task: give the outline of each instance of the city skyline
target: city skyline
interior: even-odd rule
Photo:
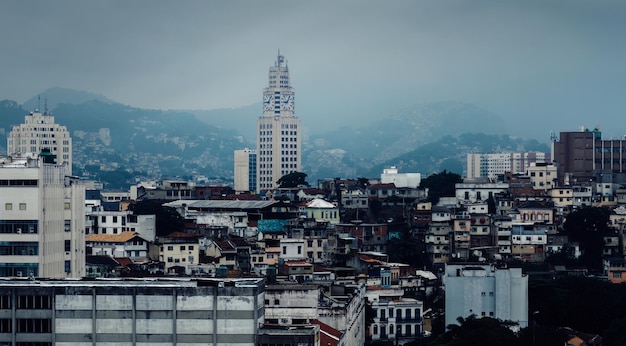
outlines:
[[[177,4],[159,1],[87,3],[67,0],[51,3],[42,1],[2,3],[0,8],[4,47],[8,53],[0,58],[0,70],[6,83],[0,83],[0,98],[22,102],[49,87],[59,86],[101,94],[121,103],[149,109],[207,109],[244,107],[258,102],[265,69],[278,48],[292,60],[298,85],[300,117],[314,119],[309,126],[319,128],[330,121],[339,126],[353,124],[389,114],[414,104],[450,100],[473,103],[498,114],[513,124],[512,131],[533,131],[537,122],[555,130],[572,130],[582,125],[603,127],[609,136],[622,136],[624,131],[614,128],[623,108],[624,74],[622,63],[626,50],[621,41],[626,24],[621,17],[626,4],[615,1],[565,1],[509,3],[454,1],[449,2],[399,1],[391,5],[375,1],[327,3],[255,2],[188,2]]]

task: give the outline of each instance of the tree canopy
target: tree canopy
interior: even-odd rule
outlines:
[[[303,186],[309,187],[309,183],[306,180],[307,174],[302,172],[292,172],[281,177],[277,182],[278,188],[293,188]]]
[[[421,180],[420,187],[424,188],[428,188],[429,200],[436,204],[441,197],[451,197],[455,196],[455,184],[463,181],[462,177],[458,174],[444,170],[440,173],[437,173]]]
[[[604,236],[611,234],[609,227],[610,210],[605,207],[585,207],[569,213],[563,226],[564,230],[571,240],[579,242],[582,252],[580,260],[582,264],[596,270],[601,270],[602,266],[602,254],[604,243]]]

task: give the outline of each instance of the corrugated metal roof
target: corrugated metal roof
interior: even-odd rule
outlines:
[[[195,209],[193,208],[206,209],[260,209],[265,208],[277,203],[277,201],[251,200],[179,200],[164,204],[164,206],[173,207],[180,207],[184,204],[186,204],[188,208]]]

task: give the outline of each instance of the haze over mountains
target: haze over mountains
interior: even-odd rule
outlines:
[[[57,123],[67,126],[74,140],[74,157],[75,173],[111,183],[109,188],[123,187],[132,181],[121,182],[120,180],[176,177],[196,178],[204,176],[208,182],[231,182],[233,174],[233,151],[246,147],[255,148],[255,124],[261,113],[261,105],[257,104],[235,109],[166,111],[134,108],[92,93],[62,88],[51,88],[21,104],[6,100],[0,102],[0,118],[4,129],[2,147],[6,152],[6,135],[13,125],[23,122],[29,110],[46,107],[55,117]],[[426,175],[446,169],[461,173],[466,153],[471,152],[499,150],[549,150],[546,142],[509,137],[506,124],[499,116],[471,104],[450,101],[416,105],[379,116],[377,121],[337,127],[327,123],[327,132],[309,133],[307,123],[316,120],[302,117],[305,134],[303,142],[303,170],[312,184],[321,178],[346,177],[378,177],[385,166],[395,165],[403,172],[419,172]]]

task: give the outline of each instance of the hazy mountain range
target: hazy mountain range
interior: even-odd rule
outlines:
[[[53,114],[57,123],[67,126],[73,138],[75,173],[110,182],[110,187],[125,187],[124,179],[184,177],[203,176],[213,183],[232,181],[233,172],[233,150],[255,147],[255,123],[262,113],[261,103],[236,109],[166,111],[134,108],[92,93],[61,88],[51,88],[21,105],[11,100],[0,101],[0,128],[4,130],[1,146],[6,153],[6,137],[12,126],[23,122],[29,110],[39,109]],[[328,124],[328,132],[311,134],[306,130],[307,122],[315,119],[301,118],[304,129],[303,150],[303,170],[312,184],[321,178],[346,177],[378,177],[384,167],[394,165],[402,172],[419,172],[426,175],[446,169],[462,174],[465,153],[504,150],[548,150],[547,144],[507,136],[507,129],[499,116],[471,104],[455,102],[440,102],[419,105],[382,114],[377,121],[338,127]],[[104,173],[112,171],[119,173],[113,177]]]

